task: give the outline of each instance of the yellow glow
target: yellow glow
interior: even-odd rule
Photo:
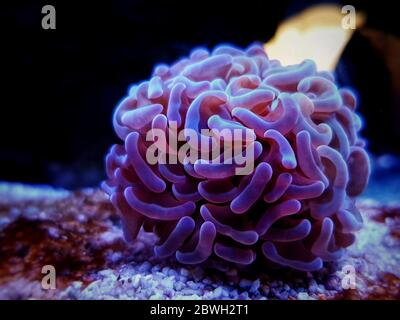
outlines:
[[[277,59],[281,61],[283,65],[290,65],[299,63],[306,59],[311,59],[315,61],[319,70],[334,70],[342,52],[355,30],[342,28],[342,20],[344,16],[341,12],[341,7],[334,5],[319,5],[306,9],[297,15],[286,20],[279,26],[275,35],[269,42],[265,44],[265,49],[268,55],[272,59]],[[357,11],[356,16],[356,27],[362,26],[365,21],[365,16]]]

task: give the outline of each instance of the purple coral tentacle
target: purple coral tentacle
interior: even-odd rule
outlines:
[[[167,257],[173,254],[181,247],[184,242],[190,235],[194,230],[195,226],[195,222],[191,217],[185,216],[180,219],[173,230],[168,236],[168,237],[162,244],[155,246],[154,250],[155,254],[161,258]]]
[[[203,205],[200,210],[201,215],[205,221],[211,221],[215,225],[217,232],[226,236],[230,237],[234,240],[240,243],[247,245],[251,245],[257,242],[258,238],[258,234],[252,230],[241,231],[234,228],[228,225],[224,224],[219,221],[213,216],[212,212],[220,210],[226,211],[226,208],[222,208],[212,205]]]
[[[250,249],[245,249],[228,246],[222,244],[217,242],[214,247],[214,251],[216,255],[228,261],[243,265],[248,265],[252,263],[255,259],[256,258],[256,254]]]
[[[272,168],[268,163],[262,162],[257,167],[250,181],[244,189],[244,190],[239,193],[238,196],[233,199],[230,205],[231,210],[235,213],[239,214],[247,212],[254,203],[259,199],[265,188],[272,176]]]
[[[198,243],[196,247],[193,251],[187,252],[177,251],[176,256],[177,260],[182,263],[189,264],[197,264],[205,261],[212,253],[213,243],[216,236],[216,228],[212,222],[206,221],[201,225],[199,235]]]

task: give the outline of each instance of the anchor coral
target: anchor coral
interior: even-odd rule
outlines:
[[[352,92],[345,88],[338,88],[331,73],[318,71],[313,61],[307,60],[297,65],[283,66],[276,60],[270,60],[261,46],[255,44],[244,51],[227,45],[218,47],[210,53],[204,49],[194,50],[191,55],[170,66],[160,65],[156,67],[151,79],[131,88],[129,95],[116,108],[113,120],[114,129],[123,144],[112,146],[106,158],[107,181],[103,183],[103,188],[122,217],[125,237],[129,240],[135,239],[141,227],[156,234],[160,240],[154,251],[159,258],[175,255],[177,260],[186,264],[198,264],[208,261],[221,260],[248,266],[259,259],[300,270],[309,271],[320,269],[324,261],[336,260],[341,256],[343,249],[354,242],[354,233],[362,227],[362,218],[354,204],[355,198],[366,187],[370,171],[368,156],[364,148],[364,142],[357,136],[362,124],[355,111],[357,102]],[[202,137],[201,129],[251,130],[255,135],[247,143],[253,147],[254,170],[248,175],[237,175],[232,168],[238,167],[238,163],[218,164],[200,159],[192,163],[148,163],[146,156],[151,144],[146,137],[156,129],[171,135],[170,126],[174,122],[178,130],[193,129]],[[175,150],[169,145],[165,151],[171,155]]]

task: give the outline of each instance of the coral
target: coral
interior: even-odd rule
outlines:
[[[362,122],[355,112],[356,98],[349,89],[337,87],[331,73],[318,71],[313,61],[307,60],[297,65],[282,67],[278,60],[270,60],[261,46],[254,45],[243,51],[229,46],[220,46],[210,53],[203,49],[195,49],[190,57],[182,59],[172,66],[160,65],[156,67],[151,79],[131,88],[128,96],[116,108],[113,121],[115,131],[124,144],[112,146],[106,158],[107,179],[102,186],[122,218],[124,233],[127,240],[134,240],[141,227],[156,234],[160,239],[153,252],[161,258],[174,255],[179,262],[186,264],[223,261],[241,265],[249,265],[258,260],[306,271],[321,269],[324,261],[338,260],[344,249],[355,241],[354,233],[362,227],[362,218],[355,206],[355,198],[366,187],[370,171],[368,157],[358,133]],[[171,127],[174,122],[179,131],[190,129],[197,132],[201,141],[218,137],[206,137],[201,133],[201,129],[238,129],[246,133],[245,146],[253,148],[254,170],[242,176],[234,170],[241,166],[238,162],[217,164],[203,159],[180,163],[149,163],[147,153],[154,143],[148,139],[156,130],[160,130],[170,137],[174,134]],[[213,147],[195,144],[196,148],[208,154]],[[179,150],[169,145],[164,151],[170,156]]]

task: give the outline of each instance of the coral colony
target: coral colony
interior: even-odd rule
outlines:
[[[362,227],[362,219],[355,205],[355,199],[366,187],[370,171],[369,160],[362,141],[357,134],[362,124],[355,111],[356,99],[350,90],[337,87],[331,72],[318,72],[313,61],[307,60],[299,64],[285,67],[276,60],[269,60],[261,45],[254,45],[243,51],[233,47],[223,45],[210,52],[203,49],[194,50],[189,58],[182,59],[172,66],[160,65],[155,68],[152,78],[131,88],[129,95],[117,106],[112,124],[123,144],[112,146],[106,158],[107,181],[103,183],[103,188],[120,214],[126,239],[135,240],[141,227],[155,233],[160,239],[154,250],[155,255],[162,258],[174,255],[182,264],[219,263],[231,263],[244,266],[260,261],[305,271],[312,271],[322,268],[323,262],[336,260],[342,255],[343,249],[355,241],[354,233]]]

